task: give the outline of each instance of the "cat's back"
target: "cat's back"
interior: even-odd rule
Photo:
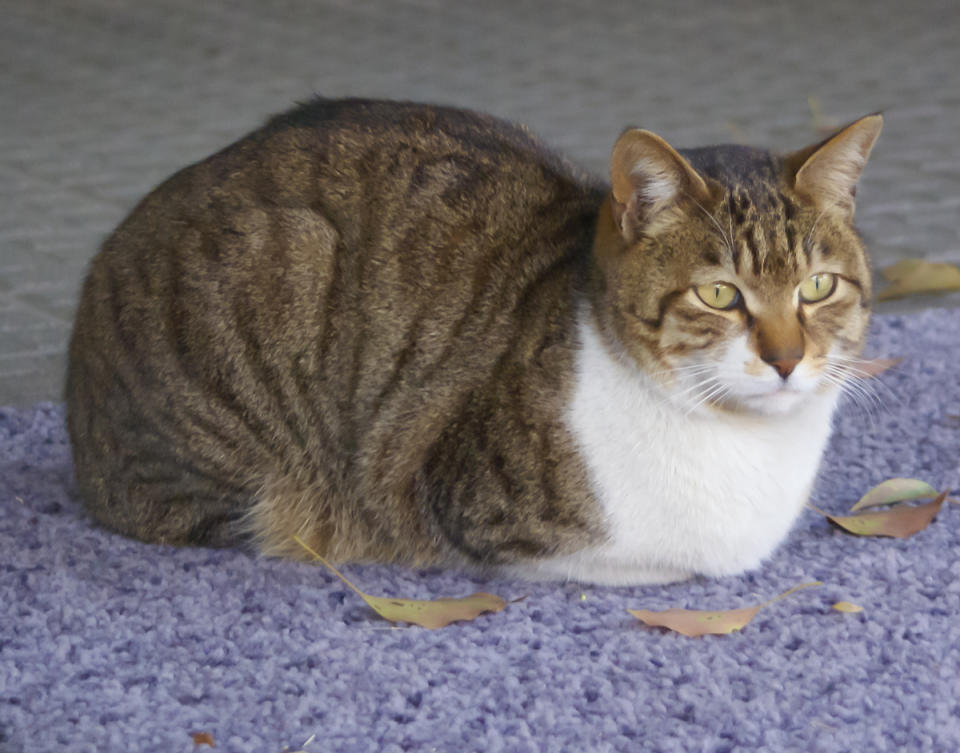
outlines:
[[[297,250],[306,251],[310,267],[343,264],[333,254],[350,258],[354,273],[379,265],[403,264],[407,281],[418,276],[417,289],[425,294],[439,275],[477,275],[512,268],[507,278],[522,287],[527,276],[582,242],[577,226],[585,227],[601,202],[604,189],[540,143],[523,127],[478,112],[424,104],[360,99],[318,99],[269,120],[266,125],[210,157],[181,170],[153,190],[112,234],[93,263],[92,278],[108,266],[116,274],[135,266],[139,281],[149,276],[155,288],[175,275],[211,287],[237,287],[248,273],[270,263],[297,267]],[[141,286],[126,286],[136,294]]]
[[[557,343],[566,361],[574,316],[571,291],[580,285],[603,192],[517,126],[478,113],[436,106],[378,101],[319,99],[278,117],[224,150],[175,174],[146,197],[108,239],[94,260],[84,286],[71,343],[67,390],[68,416],[80,488],[97,517],[118,530],[151,539],[217,543],[245,493],[278,478],[308,480],[323,476],[361,495],[402,481],[480,387],[508,368],[538,380],[522,361]],[[183,519],[169,511],[169,500],[187,494],[208,502],[183,508]],[[170,461],[190,469],[188,492],[179,481],[168,489]],[[124,501],[135,492],[142,499],[158,498],[158,510]]]
[[[524,210],[548,202],[599,203],[604,189],[540,142],[524,127],[478,112],[428,104],[358,99],[317,99],[270,119],[264,126],[208,158],[181,170],[155,189],[127,219],[126,227],[156,213],[168,219],[195,220],[209,227],[212,219],[249,210],[254,205],[278,209],[311,208],[344,229],[361,219],[384,225],[421,210],[430,211],[429,221],[444,224],[470,215],[487,227],[505,232],[530,222]],[[479,209],[488,210],[485,223]]]

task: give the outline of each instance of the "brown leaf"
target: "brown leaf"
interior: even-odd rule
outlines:
[[[917,259],[905,259],[881,271],[883,275],[892,284],[877,293],[876,300],[886,300],[914,294],[960,290],[960,268],[947,263],[933,263]]]
[[[432,600],[417,600],[374,597],[360,593],[359,595],[382,617],[393,622],[406,622],[416,624],[429,629],[438,629],[456,621],[471,621],[482,613],[503,611],[507,603],[499,597],[485,592],[479,592],[466,597],[456,598],[443,598]]]
[[[195,746],[206,745],[212,748],[216,747],[212,735],[206,732],[193,732],[192,735],[193,742]]]
[[[919,506],[909,506],[905,505],[884,511],[876,512],[862,512],[852,516],[832,516],[814,507],[816,511],[825,516],[832,523],[851,533],[862,536],[879,536],[899,538],[908,538],[927,527],[936,516],[949,492],[945,491],[937,496],[933,501]]]
[[[917,479],[905,478],[894,478],[885,481],[872,488],[851,508],[851,513],[869,507],[888,505],[909,500],[936,497],[938,492],[927,483]]]
[[[444,598],[433,600],[416,600],[371,596],[359,590],[334,567],[298,537],[294,535],[293,539],[332,572],[382,617],[392,622],[404,622],[416,624],[429,629],[437,629],[456,621],[469,621],[475,619],[481,613],[502,611],[508,603],[500,597],[488,593],[480,592],[461,598]]]
[[[649,626],[663,627],[689,637],[697,637],[709,634],[728,634],[739,630],[749,623],[762,608],[803,588],[822,585],[819,581],[799,585],[760,605],[730,610],[713,611],[691,610],[675,608],[657,612],[648,610],[626,610],[631,614]]]

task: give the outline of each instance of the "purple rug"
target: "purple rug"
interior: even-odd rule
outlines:
[[[946,506],[931,527],[909,540],[858,538],[839,532],[813,511],[804,514],[787,542],[761,570],[746,576],[658,587],[608,588],[498,581],[382,567],[346,567],[345,572],[359,587],[374,594],[424,598],[490,591],[509,599],[528,596],[503,612],[438,630],[389,627],[327,571],[307,564],[257,560],[233,551],[179,550],[139,544],[99,530],[87,520],[72,494],[71,467],[61,407],[45,404],[26,410],[0,410],[0,750],[6,752],[194,751],[192,732],[210,733],[219,751],[393,753],[401,751],[471,753],[650,751],[943,751],[960,751],[960,505]],[[841,414],[813,501],[831,512],[844,512],[868,487],[891,476],[917,476],[939,488],[960,487],[960,310],[875,319],[869,355],[906,357],[902,364],[874,382],[882,404],[869,412],[848,402]],[[801,582],[824,581],[767,607],[739,634],[690,638],[642,626],[625,609],[728,608],[757,604]],[[830,607],[842,599],[864,606],[861,614],[841,614]]]

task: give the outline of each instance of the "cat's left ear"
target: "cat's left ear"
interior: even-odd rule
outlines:
[[[860,119],[842,129],[825,141],[792,154],[785,159],[788,178],[792,177],[795,190],[811,199],[814,203],[823,208],[835,207],[849,219],[853,217],[856,186],[871,151],[882,129],[883,120],[881,114],[873,114]]]
[[[652,132],[639,129],[631,129],[624,132],[616,142],[611,157],[611,175],[614,218],[624,238],[629,242],[634,241],[642,228],[658,212],[688,199],[700,202],[710,201],[710,191],[703,177],[678,153],[664,140]]]

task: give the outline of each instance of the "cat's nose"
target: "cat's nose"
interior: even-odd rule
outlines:
[[[780,359],[769,361],[770,364],[785,382],[801,360],[800,358],[780,358]]]

